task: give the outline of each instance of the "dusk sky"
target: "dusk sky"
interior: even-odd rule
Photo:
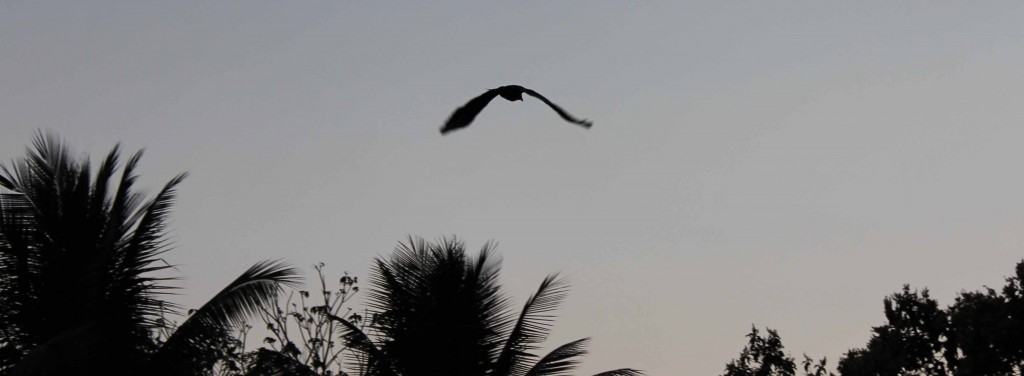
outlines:
[[[170,224],[175,248],[165,256],[182,278],[180,303],[197,307],[257,260],[282,259],[305,269],[322,260],[333,279],[344,271],[365,278],[374,257],[385,256],[407,236],[459,236],[473,252],[492,239],[504,261],[501,281],[519,307],[548,273],[561,272],[573,287],[547,345],[594,337],[580,375],[623,366],[644,369],[651,375],[715,375],[742,349],[751,325],[777,329],[792,355],[827,356],[832,367],[844,351],[866,344],[871,326],[883,323],[882,298],[909,282],[949,305],[958,291],[1000,286],[1024,252],[1024,2],[802,2],[566,1],[532,2],[246,1],[0,1],[0,161],[20,157],[38,129],[54,131],[80,152],[98,158],[119,141],[129,151],[145,148],[140,185],[152,193],[178,172],[189,171]],[[590,130],[566,123],[535,98],[513,103],[498,98],[467,128],[442,137],[438,130],[454,109],[487,89],[509,84],[535,89],[573,114],[595,121]]]

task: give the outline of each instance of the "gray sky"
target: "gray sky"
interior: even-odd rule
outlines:
[[[323,260],[335,276],[346,270],[365,277],[372,257],[387,254],[405,235],[459,235],[473,251],[494,238],[504,259],[503,282],[520,303],[551,271],[567,274],[573,286],[549,345],[593,335],[594,344],[583,371],[636,366],[653,374],[717,374],[739,351],[751,324],[776,328],[793,355],[829,356],[832,365],[844,350],[865,344],[871,326],[883,322],[881,299],[905,283],[928,288],[946,305],[959,290],[999,285],[1024,254],[1024,68],[1024,4],[1013,2],[643,2],[358,2],[64,2],[0,0],[0,159],[19,157],[37,128],[57,131],[80,151],[99,155],[119,140],[130,150],[147,149],[140,171],[151,193],[180,170],[193,173],[183,186],[172,227],[177,248],[167,258],[182,266],[185,305],[199,305],[255,261],[280,257],[302,267]],[[494,102],[471,127],[442,138],[437,130],[452,110],[480,92],[504,84],[520,84],[539,91],[575,115],[596,121],[589,132],[562,121],[539,101]]]

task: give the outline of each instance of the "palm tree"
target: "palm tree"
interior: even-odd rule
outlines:
[[[0,169],[0,353],[0,374],[194,374],[206,372],[216,359],[210,351],[223,344],[227,325],[236,324],[272,298],[283,284],[297,283],[297,271],[280,262],[256,263],[186,319],[174,332],[159,342],[154,334],[167,326],[163,315],[178,312],[180,308],[164,299],[174,291],[166,272],[172,267],[159,257],[170,248],[165,232],[177,185],[186,177],[185,173],[174,177],[149,201],[132,189],[141,151],[129,158],[118,178],[120,147],[116,147],[104,158],[93,178],[87,156],[77,161],[56,136],[38,133],[26,157]],[[117,178],[116,188],[110,185]]]
[[[377,259],[372,274],[368,305],[373,313],[366,327],[340,318],[347,343],[358,353],[359,374],[415,376],[422,375],[515,376],[568,375],[578,364],[580,357],[586,354],[587,338],[560,346],[541,358],[534,353],[548,334],[555,318],[554,312],[567,295],[568,287],[557,275],[548,275],[516,316],[510,309],[510,302],[497,286],[500,263],[494,256],[494,243],[486,243],[475,260],[466,255],[464,245],[454,238],[432,243],[410,238],[407,244],[399,244],[390,259]],[[603,376],[635,376],[643,373],[632,369],[620,369],[599,374]]]

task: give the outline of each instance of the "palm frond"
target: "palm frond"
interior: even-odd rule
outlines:
[[[131,156],[125,165],[113,197],[104,201],[111,201],[107,212],[103,235],[99,241],[99,248],[110,253],[102,256],[109,259],[119,252],[123,245],[129,243],[133,234],[133,228],[146,210],[139,210],[143,197],[131,190],[137,177],[134,172],[144,151],[140,150]]]
[[[194,361],[211,361],[201,353],[212,347],[216,347],[227,335],[229,328],[243,326],[245,318],[256,314],[260,307],[268,305],[280,291],[280,285],[296,285],[300,282],[298,270],[278,261],[262,261],[252,266],[192,314],[171,335],[153,357],[152,365],[155,373],[161,368],[171,367],[181,370],[199,369],[201,365],[189,364]]]
[[[160,263],[159,255],[167,251],[166,236],[166,221],[175,198],[176,188],[187,175],[180,174],[168,182],[156,196],[138,212],[141,213],[140,219],[128,237],[128,241],[106,248],[100,248],[104,251],[97,261],[105,266],[101,270],[111,270],[101,276],[112,286],[108,293],[109,299],[118,305],[131,308],[126,318],[152,327],[162,311],[168,308],[175,308],[156,296],[174,288],[161,283],[175,278],[158,277],[155,273],[172,267],[164,263]],[[113,229],[113,233],[108,235],[104,234],[98,241],[102,243],[118,238],[126,237],[118,230]]]
[[[252,266],[212,298],[192,315],[182,326],[193,320],[199,320],[213,323],[220,326],[242,325],[245,318],[256,314],[261,307],[270,303],[275,296],[279,293],[281,285],[296,286],[301,283],[300,271],[280,261],[262,261]]]
[[[145,322],[134,319],[147,316],[145,307],[154,304],[155,300],[146,292],[161,289],[146,283],[113,284],[119,271],[114,262],[120,258],[123,248],[116,240],[122,237],[109,235],[133,227],[122,220],[112,223],[107,196],[109,180],[117,166],[119,148],[115,147],[100,165],[95,181],[91,179],[90,164],[87,156],[75,161],[69,150],[55,134],[38,132],[26,156],[3,168],[3,187],[14,192],[3,196],[3,213],[0,257],[5,281],[16,285],[17,294],[3,294],[19,302],[8,302],[3,326],[13,333],[19,346],[26,348],[37,346],[77,327],[95,325],[119,332],[123,340],[147,342]],[[75,307],[77,314],[69,316],[63,314],[67,306]],[[154,282],[158,279],[136,279],[140,282]],[[153,270],[143,267],[136,275]],[[128,192],[130,184],[121,188]],[[114,238],[109,243],[103,238]]]
[[[590,338],[584,338],[563,345],[550,352],[536,363],[526,374],[526,376],[566,376],[571,374],[571,372],[580,362],[578,358],[584,356],[587,352],[586,348]]]
[[[120,156],[120,144],[116,144],[104,159],[96,173],[95,183],[93,184],[91,196],[89,200],[90,210],[90,218],[100,225],[105,225],[106,210],[108,209],[108,193],[110,181],[116,171]]]
[[[370,277],[372,286],[368,293],[367,303],[374,315],[372,333],[380,338],[379,347],[394,363],[396,373],[415,372],[419,374],[482,374],[489,369],[501,347],[503,324],[507,322],[506,301],[497,284],[498,261],[486,250],[474,260],[466,255],[464,244],[455,238],[442,239],[431,244],[420,238],[410,237],[407,242],[400,243],[388,259],[378,258]]]
[[[22,194],[12,193],[0,193],[0,290],[4,293],[0,295],[0,338],[5,338],[0,343],[0,370],[6,369],[21,359],[32,344],[39,343],[30,327],[38,316],[35,310],[39,276],[39,256],[35,251],[34,243],[37,227],[31,212],[31,205]]]
[[[11,170],[10,170],[5,166],[0,166],[0,186],[8,190],[16,192],[16,187],[14,181],[10,180],[7,176],[12,174]]]
[[[132,273],[154,261],[156,256],[166,250],[164,240],[167,218],[176,195],[176,186],[182,182],[188,174],[184,173],[178,175],[168,182],[163,188],[145,207],[140,220],[135,228],[127,245],[123,250],[124,256],[120,270],[127,273]]]
[[[643,376],[646,374],[640,370],[625,368],[621,368],[623,369],[619,369],[608,371],[602,372],[592,376]]]
[[[565,344],[541,357],[533,353],[547,337],[555,320],[555,312],[567,295],[568,287],[557,274],[547,276],[517,314],[513,316],[508,309],[508,299],[501,293],[498,283],[500,260],[493,253],[494,243],[486,243],[476,258],[467,257],[463,244],[452,236],[431,244],[420,238],[409,237],[407,242],[400,243],[389,258],[376,258],[372,272],[368,303],[373,317],[364,329],[335,316],[330,319],[343,323],[341,330],[346,342],[359,357],[365,376],[374,376],[386,371],[404,375],[566,376],[572,372],[585,354],[589,339],[582,339]],[[625,368],[604,372],[598,376],[640,376],[642,371]]]
[[[505,340],[504,336],[512,327],[515,317],[510,311],[511,301],[500,291],[498,280],[501,262],[495,251],[496,243],[488,242],[483,245],[476,258],[469,267],[468,274],[466,279],[467,289],[473,290],[474,302],[475,306],[473,310],[478,313],[478,318],[486,329],[485,335],[481,337],[478,346],[486,352],[491,363],[498,359]]]
[[[386,355],[360,327],[345,319],[329,313],[325,315],[330,319],[343,325],[337,328],[346,344],[357,353],[355,355],[357,366],[362,368],[360,374],[367,375],[394,375],[394,367]]]
[[[523,308],[515,325],[506,340],[505,345],[495,365],[496,375],[522,375],[529,370],[526,362],[537,357],[532,351],[537,348],[539,343],[545,340],[555,320],[554,312],[568,294],[568,286],[554,273],[543,280],[536,293],[529,298]]]

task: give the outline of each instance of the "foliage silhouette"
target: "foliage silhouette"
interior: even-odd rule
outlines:
[[[566,121],[588,128],[592,127],[592,122],[584,119],[577,119],[561,108],[540,94],[532,90],[516,85],[508,85],[488,90],[482,94],[472,99],[464,105],[456,109],[441,129],[442,135],[469,126],[478,114],[494,99],[499,96],[509,101],[523,101],[523,93],[539,99],[550,107]]]
[[[762,337],[757,327],[752,327],[751,333],[747,335],[748,343],[742,350],[740,356],[726,365],[724,376],[795,376],[797,371],[796,360],[786,354],[780,337],[775,330],[766,329],[769,335]],[[802,364],[805,376],[822,376],[831,375],[826,368],[826,361],[823,357],[820,361],[815,362],[805,354]]]
[[[329,317],[343,317],[358,324],[362,322],[362,316],[346,305],[359,290],[358,279],[345,273],[338,281],[338,288],[329,288],[324,272],[325,264],[321,262],[313,266],[319,281],[318,294],[292,287],[283,301],[284,291],[274,297],[269,305],[261,307],[258,316],[266,331],[262,347],[250,352],[245,352],[245,344],[251,326],[247,324],[239,328],[234,347],[222,359],[216,374],[225,376],[278,374],[328,376],[345,375],[344,368],[345,364],[343,355],[348,349],[337,327],[341,324]]]
[[[842,374],[902,374],[909,373],[927,375],[946,375],[946,368],[941,356],[943,338],[945,334],[947,317],[936,301],[930,298],[928,290],[911,291],[909,286],[905,285],[902,291],[884,299],[883,304],[888,324],[873,328],[873,335],[865,348],[851,350],[840,360],[839,369]]]
[[[368,296],[371,318],[365,331],[344,318],[333,317],[344,325],[343,332],[348,343],[356,352],[356,375],[399,375],[406,376],[429,375],[501,376],[512,375],[569,375],[585,352],[588,339],[577,340],[561,346],[542,357],[534,354],[553,326],[555,311],[567,295],[568,287],[557,275],[547,276],[517,316],[511,312],[509,299],[500,291],[498,283],[500,264],[493,253],[494,243],[485,244],[475,259],[467,255],[463,244],[453,237],[433,244],[410,238],[407,243],[399,244],[390,258],[376,260],[371,276],[371,287]],[[599,374],[605,376],[629,376],[642,374],[634,369],[620,369]]]
[[[119,177],[114,175],[120,167],[120,147],[115,147],[103,160],[93,178],[88,157],[76,160],[56,136],[38,133],[27,156],[0,170],[0,339],[0,372],[7,374],[44,375],[55,374],[208,374],[227,338],[227,326],[239,323],[276,294],[280,284],[297,283],[297,271],[279,262],[262,262],[254,265],[186,319],[174,332],[168,331],[167,313],[176,314],[179,307],[164,300],[172,291],[166,271],[171,267],[159,257],[170,248],[165,231],[178,184],[187,176],[183,173],[170,180],[151,200],[133,191],[141,151],[128,158]]]
[[[905,285],[901,293],[894,294],[884,300],[887,324],[873,328],[873,335],[865,348],[851,350],[840,362],[839,371],[844,375],[905,374],[946,375],[1019,375],[1024,368],[1024,296],[1021,291],[1024,278],[1024,260],[1016,265],[1014,277],[1008,277],[1001,292],[987,287],[982,291],[960,293],[954,304],[944,309],[939,308],[937,302],[929,297],[927,289],[919,293]]]
[[[872,328],[872,336],[864,348],[850,349],[840,360],[836,371],[843,376],[913,375],[969,376],[980,375],[1020,375],[1024,369],[1024,260],[1016,264],[1014,276],[1007,278],[1005,286],[1000,290],[987,287],[980,291],[960,292],[954,303],[943,309],[936,300],[931,298],[927,289],[912,290],[909,285],[882,300],[887,323]],[[784,355],[778,334],[770,330],[768,337],[760,337],[756,327],[749,336],[751,340],[738,359],[727,364],[725,376],[754,375],[792,375],[795,368],[794,360]],[[808,375],[822,376],[828,374],[824,359],[816,363],[805,355],[804,370]]]

